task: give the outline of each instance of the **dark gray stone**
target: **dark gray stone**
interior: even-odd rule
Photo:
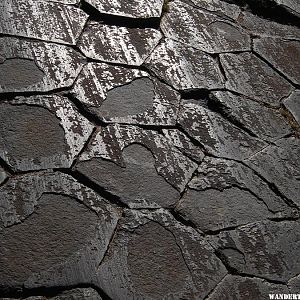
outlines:
[[[126,211],[125,217],[122,221],[107,255],[100,266],[98,274],[98,283],[109,296],[114,299],[203,299],[226,274],[226,270],[219,260],[213,253],[212,249],[197,232],[176,222],[169,213],[161,209],[154,212],[132,212]]]
[[[199,191],[188,189],[181,199],[179,204],[176,209],[186,220],[192,221],[201,231],[208,232],[215,231],[227,228],[241,225],[256,221],[259,221],[272,216],[272,213],[267,208],[265,204],[249,192],[236,187],[232,187],[221,191],[214,189],[208,189],[203,191]]]
[[[200,142],[207,151],[215,156],[233,159],[242,160],[250,156],[267,145],[266,143],[258,139],[252,137],[238,128],[216,113],[202,106],[199,101],[191,101],[183,101],[179,114],[178,122],[188,134]]]
[[[219,284],[213,292],[206,300],[215,300],[224,299],[229,300],[246,299],[259,300],[264,299],[268,299],[268,294],[290,294],[286,286],[281,284],[275,284],[269,283],[264,280],[257,278],[244,277],[229,275],[227,275]]]
[[[285,9],[290,13],[300,18],[300,6],[299,1],[295,0],[274,0],[279,6]]]
[[[83,57],[71,48],[61,45],[7,37],[0,37],[0,93],[23,92],[35,92],[39,91],[44,92],[71,86],[80,72],[83,65]]]
[[[136,124],[155,125],[175,125],[180,102],[180,94],[168,86],[155,79],[145,72],[141,70],[103,64],[89,63],[83,70],[75,84],[73,91],[74,95],[78,99],[91,111],[105,122],[110,123]]]
[[[4,169],[0,166],[0,184],[1,184],[6,180],[7,176],[7,174]]]
[[[254,50],[268,61],[278,70],[286,76],[292,81],[296,84],[300,84],[300,63],[298,59],[290,59],[300,57],[300,41],[291,41],[283,39],[275,38],[262,38],[260,39],[254,39]]]
[[[165,36],[197,49],[210,53],[217,53],[235,51],[246,51],[251,49],[250,37],[244,30],[228,20],[225,20],[217,16],[197,9],[180,1],[177,0],[169,2],[168,6],[168,12],[163,17],[161,23],[161,28]]]
[[[76,182],[72,177],[59,173],[40,172],[32,175],[28,174],[15,177],[0,188],[0,198],[3,199],[0,209],[1,222],[6,228],[2,229],[0,245],[2,255],[0,259],[1,289],[5,291],[15,291],[22,287],[31,288],[61,286],[66,286],[91,283],[93,277],[99,263],[103,257],[120,214],[109,205],[93,191]]]
[[[300,275],[299,275],[289,280],[288,285],[289,289],[291,293],[299,293],[300,289]]]
[[[286,99],[283,102],[284,106],[288,109],[300,126],[300,91],[298,90],[296,90]]]
[[[267,181],[276,185],[280,192],[299,206],[300,206],[300,166],[299,162],[300,152],[300,142],[298,138],[290,137],[292,138],[283,139],[278,141],[273,145],[269,146],[256,154],[245,162],[263,176]]]
[[[35,96],[26,98],[16,98],[11,101],[2,102],[0,105],[0,157],[8,163],[13,169],[22,171],[54,168],[63,167],[70,167],[74,159],[80,152],[93,130],[93,125],[81,115],[75,109],[67,99],[59,96]]]
[[[232,93],[219,91],[220,92],[213,92],[211,97],[217,104],[221,105],[220,108],[223,112],[223,113],[234,121],[240,124],[250,132],[261,139],[270,140],[274,140],[282,137],[292,132],[291,129],[286,119],[282,116],[278,110],[272,109],[252,100],[242,96],[238,96]]]
[[[239,93],[254,99],[274,106],[278,106],[283,98],[289,95],[293,88],[290,84],[263,61],[253,54],[247,53],[243,53],[239,54],[221,54],[220,59],[225,71],[227,80],[226,85],[228,89]]]
[[[298,254],[300,250],[300,226],[298,221],[288,221],[276,222],[266,221],[249,224],[242,226],[235,230],[220,233],[218,242],[219,250],[227,264],[241,273],[268,279],[285,283],[290,279],[300,273],[300,259]],[[240,259],[242,254],[243,260]]]
[[[150,54],[159,42],[162,36],[159,30],[148,28],[143,29],[137,28],[130,28],[115,26],[110,26],[96,22],[90,22],[80,39],[78,46],[84,54],[88,57],[106,62],[140,66]]]
[[[155,161],[151,152],[140,145],[135,144],[127,146],[123,151],[122,154],[126,168],[117,165],[114,162],[102,159],[94,159],[80,163],[77,167],[78,171],[88,177],[109,192],[119,197],[121,201],[127,204],[131,207],[143,207],[147,208],[158,207],[168,207],[176,203],[180,197],[180,193],[174,188],[161,176],[157,172],[155,168]]]
[[[82,10],[75,7],[47,1],[29,0],[5,0],[0,3],[0,33],[10,35],[38,39],[52,42],[69,44],[74,45],[79,37],[87,20],[88,16]]]
[[[175,89],[182,90],[201,88],[215,89],[216,88],[222,88],[224,79],[218,65],[217,61],[209,55],[199,50],[182,44],[168,38],[167,38],[157,46],[146,61],[146,66],[158,76],[174,87]]]
[[[181,192],[183,191],[186,185],[192,176],[198,165],[193,162],[172,145],[170,145],[167,139],[162,135],[155,131],[149,130],[145,130],[137,126],[117,125],[111,125],[106,127],[100,128],[90,142],[86,149],[79,158],[79,161],[76,167],[80,170],[84,166],[92,163],[88,161],[94,160],[96,165],[96,160],[100,159],[101,164],[111,165],[104,162],[102,160],[108,160],[116,164],[121,167],[127,166],[124,160],[123,149],[132,144],[138,144],[150,150],[154,158],[154,165],[157,173],[167,182]],[[148,188],[152,189],[154,194],[156,187],[150,183]],[[93,172],[91,168],[87,171],[92,178]],[[147,157],[151,157],[150,152],[147,151]],[[102,177],[106,175],[100,174]],[[133,201],[130,205],[134,205]],[[146,167],[144,172],[147,172]],[[175,204],[176,199],[173,199]]]

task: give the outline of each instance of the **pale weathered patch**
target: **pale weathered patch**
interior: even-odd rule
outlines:
[[[106,25],[95,22],[88,23],[88,25],[80,39],[78,46],[84,54],[88,57],[106,62],[140,66],[150,54],[154,48],[155,48],[162,36],[159,30],[148,28],[143,29],[137,28],[130,28]]]
[[[45,92],[60,88],[63,88],[71,86],[80,72],[84,62],[83,57],[71,48],[65,46],[49,43],[24,40],[14,38],[2,37],[0,41],[0,93],[23,92],[33,92],[40,91]],[[6,72],[6,77],[3,72]]]
[[[276,72],[267,64],[253,54],[249,53],[243,53],[239,54],[221,54],[220,59],[225,71],[227,80],[226,87],[229,89],[249,97],[275,106],[279,106],[282,99],[290,94],[293,89],[293,86]]]
[[[10,101],[5,101],[1,103],[0,120],[0,157],[8,163],[13,169],[23,171],[45,169],[64,167],[70,167],[74,159],[82,149],[94,128],[92,124],[82,116],[75,109],[67,99],[59,96],[34,96],[27,98],[20,97]]]
[[[45,1],[33,0],[6,0],[0,2],[0,33],[37,39],[53,42],[75,45],[83,29],[88,17],[83,11],[75,7]]]
[[[117,223],[120,214],[93,191],[78,183],[71,177],[63,173],[38,172],[38,173],[16,176],[0,188],[0,196],[3,200],[0,209],[1,223],[9,228],[2,229],[0,245],[1,251],[0,264],[1,284],[15,290],[19,289],[24,286],[28,288],[63,286],[74,286],[78,284],[90,284],[96,272],[97,266],[103,257]],[[21,242],[22,247],[18,247]],[[22,260],[22,264],[17,263]]]
[[[159,18],[161,14],[164,1],[162,0],[133,0],[129,1],[117,0],[86,0],[86,2],[90,4],[96,8],[100,13],[125,17],[136,18],[155,18],[153,17]]]
[[[236,51],[246,51],[251,49],[250,41],[250,37],[246,31],[227,20],[225,20],[215,15],[196,9],[189,5],[185,4],[180,1],[176,0],[169,3],[169,12],[164,15],[161,22],[161,28],[165,36],[200,50],[211,53],[216,53]]]
[[[134,126],[116,125],[111,125],[104,128],[100,128],[98,132],[91,141],[90,144],[80,157],[77,169],[80,169],[94,159],[96,166],[98,158],[100,164],[103,159],[112,161],[121,167],[125,167],[124,158],[122,152],[124,148],[132,144],[139,144],[150,150],[155,160],[154,165],[158,174],[162,176],[166,181],[180,191],[184,190],[185,186],[190,179],[197,166],[197,165],[185,156],[173,146],[168,143],[167,139],[155,131],[147,130]],[[87,168],[86,173],[91,177],[93,177],[93,171]],[[100,178],[96,178],[97,176],[92,180],[97,181],[104,181]],[[155,189],[154,185],[152,188]]]
[[[300,126],[300,92],[299,90],[295,90],[288,98],[283,101],[284,106],[288,109],[293,116],[296,121]]]
[[[165,39],[159,46],[158,45],[146,61],[146,66],[158,76],[176,89],[181,90],[200,88],[206,88],[210,89],[217,88],[222,88],[224,80],[216,60],[209,55],[199,50],[189,47],[170,39]]]
[[[177,114],[179,108],[180,96],[176,91],[152,77],[147,73],[143,71],[104,64],[89,63],[84,68],[74,86],[73,92],[74,96],[82,102],[88,109],[94,113],[105,122],[114,123],[156,125],[175,125]]]
[[[125,217],[121,220],[120,225],[107,255],[100,266],[98,273],[98,283],[109,297],[116,300],[127,299],[203,299],[227,273],[225,267],[215,255],[211,247],[198,232],[179,223],[166,211],[162,209],[152,212],[125,211]]]

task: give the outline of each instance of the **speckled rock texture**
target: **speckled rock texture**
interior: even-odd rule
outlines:
[[[300,2],[295,0],[0,0],[0,300],[245,300],[300,299]]]

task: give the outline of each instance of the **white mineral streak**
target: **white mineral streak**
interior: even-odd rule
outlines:
[[[82,52],[88,57],[102,61],[130,65],[135,65],[140,66],[145,60],[156,46],[161,38],[162,36],[159,30],[148,28],[144,29],[113,26],[91,22],[81,37],[78,45]]]
[[[237,5],[226,3],[225,1],[213,0],[191,0],[191,1],[194,5],[198,7],[212,12],[221,16],[226,16],[234,20],[236,20],[240,14],[241,10]]]
[[[65,140],[68,147],[67,152],[63,155],[59,155],[54,159],[56,164],[58,164],[62,167],[70,167],[76,157],[82,149],[95,127],[90,122],[81,115],[74,108],[67,99],[59,96],[54,95],[52,96],[35,96],[27,98],[20,97],[11,101],[10,104],[15,105],[25,104],[29,105],[40,106],[46,108],[58,118],[65,134]],[[54,167],[53,161],[53,157],[43,157],[41,165],[37,165],[34,158],[18,160],[15,163],[17,168],[21,170],[36,169],[48,169]],[[8,158],[6,154],[7,160],[11,160]]]
[[[176,91],[154,79],[147,73],[143,71],[104,64],[89,63],[84,68],[82,72],[79,76],[74,86],[73,92],[76,98],[89,107],[94,110],[97,115],[106,122],[114,123],[133,124],[164,125],[170,125],[175,124],[180,101],[180,95]],[[153,108],[143,113],[121,117],[117,117],[101,116],[101,105],[106,99],[107,93],[117,87],[124,86],[139,78],[148,78],[152,80],[154,87],[153,91],[154,95],[153,104]],[[141,101],[144,99],[137,99],[137,101]]]
[[[88,17],[82,10],[72,6],[68,6],[57,3],[53,3],[44,1],[30,0],[6,0],[0,2],[0,33],[5,34],[25,37],[60,43],[75,45],[77,40],[83,29]]]
[[[237,27],[235,24],[214,15],[194,8],[181,2],[176,0],[169,3],[169,12],[162,17],[161,28],[166,37],[183,43],[197,49],[210,53],[216,53],[236,51],[244,51],[251,50],[251,43],[250,36],[241,27]]]
[[[101,13],[125,17],[136,18],[151,18],[155,17],[159,18],[162,12],[163,5],[165,0],[133,0],[129,1],[119,0],[87,0],[85,1],[93,6]]]
[[[158,46],[157,46],[146,61],[147,66],[158,76],[174,87],[175,89],[182,90],[200,88],[206,88],[211,89],[223,87],[223,77],[216,60],[209,55],[199,50],[193,48],[189,48],[182,44],[170,39],[167,39]]]
[[[113,209],[100,197],[92,190],[80,184],[70,176],[59,172],[53,173],[43,171],[38,173],[27,175],[23,175],[13,178],[5,185],[0,188],[0,198],[3,199],[0,206],[0,215],[1,223],[6,227],[19,223],[25,219],[33,213],[41,195],[44,193],[57,193],[69,195],[83,202],[84,204],[97,213],[102,216],[105,222],[112,222],[111,218],[107,215],[106,210],[108,210],[112,213]],[[17,203],[21,203],[22,207],[22,214],[18,213],[17,208]]]
[[[136,143],[143,145],[151,151],[155,159],[155,167],[158,173],[164,177],[168,182],[182,192],[197,167],[197,164],[193,162],[185,156],[173,146],[168,143],[167,139],[156,132],[148,130],[146,131],[138,127],[132,126],[124,126],[116,124],[101,128],[91,141],[90,144],[84,152],[79,158],[79,161],[83,161],[90,160],[96,157],[111,160],[117,163],[122,163],[122,150],[127,146],[131,144]]]
[[[0,85],[0,92],[12,92],[41,91],[45,92],[60,88],[68,87],[72,85],[76,78],[79,74],[83,66],[83,57],[76,52],[71,48],[65,46],[49,43],[21,40],[14,38],[2,37],[4,38],[0,38],[0,62],[4,62],[9,59],[16,59],[14,58],[32,60],[44,74],[42,81],[32,85],[20,88],[13,88]],[[1,63],[0,64],[0,72],[1,70]]]

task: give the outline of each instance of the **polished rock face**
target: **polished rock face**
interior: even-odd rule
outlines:
[[[0,4],[0,300],[134,300],[190,300],[254,300],[269,299],[269,294],[299,294],[300,288],[300,141],[300,2],[296,0],[233,1],[217,0],[84,0],[2,0]]]

